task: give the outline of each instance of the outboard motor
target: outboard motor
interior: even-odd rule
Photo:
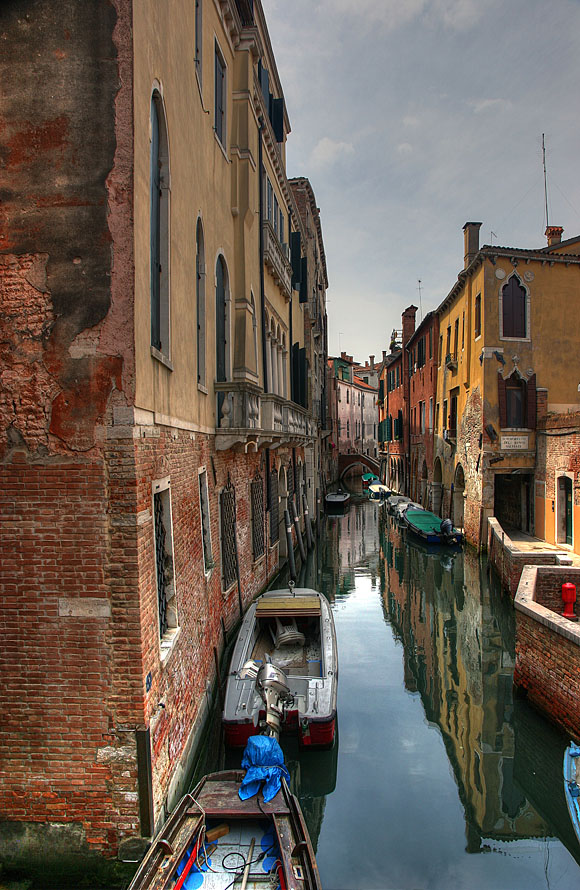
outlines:
[[[453,539],[454,536],[453,525],[450,519],[448,518],[441,522],[441,532],[444,537],[448,542]]]
[[[277,738],[279,737],[281,723],[284,717],[285,708],[294,701],[288,685],[286,674],[278,667],[271,662],[270,657],[266,654],[266,661],[261,664],[255,661],[248,661],[239,673],[241,679],[251,678],[256,680],[256,687],[265,705],[266,712],[265,729],[265,734]]]

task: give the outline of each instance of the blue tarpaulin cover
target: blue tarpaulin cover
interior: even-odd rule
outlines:
[[[247,770],[238,793],[241,800],[245,800],[257,794],[264,782],[263,797],[266,802],[273,799],[280,789],[282,778],[290,781],[290,775],[284,763],[284,755],[276,738],[260,735],[249,737],[242,759],[241,767]]]

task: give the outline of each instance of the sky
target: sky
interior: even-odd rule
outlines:
[[[549,224],[564,226],[563,240],[580,233],[580,0],[383,0],[262,0],[292,129],[287,142],[287,174],[309,177],[320,209],[328,273],[329,354],[345,351],[360,361],[388,349],[392,329],[401,329],[401,312],[412,303],[418,307],[417,321],[446,297],[463,266],[463,227],[466,221],[481,221],[480,243],[531,249],[544,246],[546,221],[541,139],[545,133]]]

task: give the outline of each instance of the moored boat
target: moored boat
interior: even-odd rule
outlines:
[[[565,796],[572,823],[580,843],[580,747],[572,742],[565,750],[563,766]]]
[[[390,489],[386,486],[379,482],[369,484],[368,491],[369,499],[383,501],[387,499],[392,493]]]
[[[327,509],[334,510],[342,510],[350,503],[350,494],[340,488],[336,491],[327,493],[325,497],[325,504]]]
[[[362,483],[364,488],[368,488],[370,484],[372,484],[380,481],[377,475],[369,472],[362,475]]]
[[[320,879],[310,839],[299,804],[283,778],[280,782],[280,789],[269,802],[259,791],[257,796],[241,800],[240,793],[246,773],[240,769],[206,775],[191,793],[184,796],[153,842],[130,885],[130,890],[224,890],[228,887],[242,886],[249,890],[258,890],[267,886],[284,887],[288,890],[320,890]]]
[[[242,676],[244,664],[250,660],[258,664],[271,663],[271,667],[281,669],[286,676],[290,693],[281,720],[281,732],[296,732],[302,746],[330,746],[335,736],[338,668],[335,627],[331,609],[324,595],[310,588],[295,588],[292,583],[288,589],[269,591],[258,598],[248,609],[242,623],[232,656],[226,688],[223,718],[226,745],[243,746],[249,737],[259,732],[260,721],[264,719],[264,705],[259,691],[251,678]]]
[[[425,542],[431,544],[460,544],[462,540],[462,533],[455,528],[449,519],[443,519],[415,504],[408,504],[401,514],[401,520],[406,527]]]

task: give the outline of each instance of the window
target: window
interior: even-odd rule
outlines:
[[[397,365],[396,370],[396,387],[398,388],[400,384],[400,365]]]
[[[271,222],[273,219],[273,203],[274,197],[272,184],[269,178],[267,178],[266,199],[267,204],[266,209],[266,213],[267,219]]]
[[[525,385],[521,380],[510,377],[506,383],[506,420],[508,428],[518,428],[525,427]]]
[[[195,65],[196,73],[201,85],[202,71],[202,0],[195,0]]]
[[[273,223],[274,231],[277,237],[279,236],[279,206],[278,201],[276,196],[274,194],[273,205]]]
[[[216,42],[215,49],[215,102],[214,125],[215,133],[221,144],[225,149],[226,133],[226,86],[225,82],[226,72],[226,67],[225,62]]]
[[[346,429],[346,433],[347,439],[350,435],[350,427],[349,420],[347,420]]]
[[[465,346],[465,312],[463,312],[462,317],[462,328],[461,347],[462,351],[464,350]]]
[[[429,400],[429,432],[433,432],[433,399],[432,396]]]
[[[212,552],[210,515],[208,491],[207,476],[205,469],[201,469],[198,474],[200,508],[201,520],[201,533],[204,564],[204,570],[206,574],[210,571],[214,564]]]
[[[420,430],[421,434],[425,434],[425,409],[426,405],[425,401],[420,401]]]
[[[454,346],[453,356],[456,360],[458,356],[458,350],[459,328],[459,318],[455,319],[454,334]]]
[[[443,336],[441,335],[439,339],[439,350],[438,361],[438,365],[441,366],[443,347]]]
[[[474,333],[475,339],[481,335],[481,294],[478,294],[475,299],[475,308],[474,329]]]
[[[258,559],[264,554],[265,548],[264,523],[264,506],[263,481],[258,471],[250,485],[252,525],[252,542],[253,558],[255,562]]]
[[[169,477],[153,483],[154,548],[155,552],[155,565],[158,607],[159,633],[163,648],[164,640],[168,646],[167,635],[170,630],[177,627],[177,614],[175,588],[173,546],[170,486]]]
[[[205,387],[206,383],[206,322],[205,299],[205,268],[203,231],[201,220],[198,220],[196,234],[196,298],[197,320],[197,377],[198,385]]]
[[[216,265],[216,289],[215,294],[216,316],[216,381],[221,382],[228,380],[229,370],[229,311],[227,270],[223,256],[219,255]],[[217,392],[217,419],[220,420],[225,394],[224,392]]]
[[[347,388],[346,394],[347,398],[346,399],[347,403],[349,403],[349,391]]]
[[[235,534],[236,510],[235,488],[229,481],[220,494],[220,521],[221,543],[222,573],[222,585],[224,593],[235,583],[237,576],[237,563]]]
[[[167,133],[162,101],[160,93],[156,89],[151,98],[150,196],[150,290],[151,312],[151,346],[160,354],[169,357],[169,268],[169,166]]]
[[[417,345],[417,366],[422,368],[425,364],[425,338],[421,337]]]
[[[446,354],[450,354],[451,346],[451,328],[450,324],[447,328],[447,335],[446,350]]]
[[[450,437],[455,438],[457,437],[457,395],[451,395],[450,402],[449,429],[449,433]]]
[[[526,312],[527,294],[517,275],[513,275],[502,289],[502,331],[501,336],[511,338],[527,338]]]
[[[429,330],[429,358],[432,359],[433,355],[433,330],[432,326]]]

